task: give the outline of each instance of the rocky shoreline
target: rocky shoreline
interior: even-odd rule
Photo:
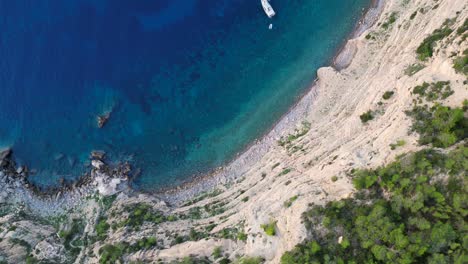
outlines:
[[[0,204],[7,203],[23,203],[28,205],[38,213],[42,215],[46,215],[52,212],[58,213],[69,208],[73,208],[80,204],[80,200],[92,194],[97,193],[106,196],[129,189],[128,183],[132,176],[132,171],[129,163],[119,163],[115,165],[105,164],[104,159],[105,152],[93,151],[90,155],[90,161],[92,166],[91,170],[76,181],[70,182],[62,180],[58,186],[44,190],[35,185],[29,181],[29,169],[25,166],[17,166],[13,157],[13,152],[11,148],[0,150],[0,190]]]
[[[8,148],[0,153],[0,178],[5,186],[14,186],[18,188],[22,187],[23,191],[18,193],[28,193],[29,200],[36,204],[34,197],[40,200],[46,200],[50,202],[55,199],[58,204],[71,204],[70,202],[60,201],[59,197],[66,197],[62,200],[72,200],[79,203],[80,196],[85,197],[96,192],[106,195],[112,194],[123,190],[132,191],[129,182],[131,176],[130,163],[119,164],[112,169],[103,162],[104,154],[94,151],[90,155],[92,170],[71,183],[62,180],[59,186],[45,190],[40,189],[29,181],[27,167],[17,167],[12,157],[12,149]],[[266,135],[249,146],[232,161],[226,165],[203,175],[195,176],[176,186],[163,187],[152,194],[173,205],[178,205],[202,193],[210,190],[221,184],[236,180],[244,174],[247,168],[259,160],[280,137],[286,134],[307,115],[317,93],[314,80],[312,87],[302,95],[298,101],[273,127]],[[373,25],[378,18],[384,6],[384,0],[373,0],[369,9],[365,11],[354,31],[350,35],[352,40]],[[347,40],[332,61],[332,65],[337,69],[345,69],[354,56],[354,51],[350,50],[348,44],[351,40]],[[108,121],[111,111],[97,117],[98,128],[102,128]],[[119,185],[119,189],[114,191],[103,191],[114,187],[112,179],[118,179],[122,181]],[[8,191],[13,188],[5,187]],[[110,187],[103,187],[106,183]],[[97,178],[101,179],[98,184]]]

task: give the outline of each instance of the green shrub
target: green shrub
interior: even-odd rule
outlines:
[[[382,98],[385,100],[386,100],[390,99],[394,94],[394,91],[387,91],[383,94]]]
[[[290,198],[286,201],[284,203],[284,207],[289,208],[292,204],[294,202],[298,199],[298,196],[296,195]]]
[[[451,89],[450,82],[448,81],[440,81],[433,83],[429,83],[425,82],[421,85],[414,87],[412,93],[418,95],[419,97],[431,102],[436,101],[441,99],[445,99],[452,95],[455,92]]]
[[[96,227],[96,233],[98,240],[105,240],[107,236],[107,233],[110,227],[111,226],[107,223],[106,218],[101,218],[103,217],[99,218]]]
[[[367,123],[369,121],[374,119],[374,116],[372,111],[370,110],[360,115],[360,119],[362,123]]]
[[[120,227],[125,226],[134,228],[138,228],[146,222],[154,223],[157,224],[168,221],[167,217],[159,211],[153,209],[150,205],[144,203],[140,203],[132,206],[128,206],[124,209],[129,213],[128,217],[124,221],[119,224]]]
[[[285,147],[288,149],[289,149],[294,141],[302,137],[308,133],[311,127],[311,125],[309,122],[305,121],[302,122],[302,126],[300,129],[296,129],[294,133],[293,134],[289,134],[287,137],[283,137],[283,135],[278,142],[278,145]]]
[[[215,235],[216,237],[221,238],[235,240],[246,241],[248,237],[248,235],[242,231],[238,229],[240,228],[234,227],[230,228],[225,228],[223,229]]]
[[[286,168],[282,170],[278,175],[279,176],[283,176],[291,172],[293,170],[290,168]]]
[[[331,177],[332,182],[336,182],[338,179],[338,177],[336,175]]]
[[[457,34],[460,35],[464,34],[467,30],[468,32],[468,18],[466,19],[465,20],[462,26],[460,26],[457,30]]]
[[[237,235],[237,239],[241,241],[246,241],[248,237],[247,234],[246,234],[243,232],[239,232]]]
[[[100,258],[99,261],[100,264],[109,264],[113,263],[122,262],[122,258],[124,254],[125,250],[125,245],[123,244],[118,244],[114,245],[106,244],[99,249]]]
[[[456,72],[464,74],[468,76],[468,49],[465,49],[462,55],[462,56],[457,57],[454,59],[454,63],[453,68],[454,68]]]
[[[270,221],[270,222],[266,224],[262,224],[261,227],[268,236],[275,236],[276,234],[276,221]]]
[[[111,207],[113,203],[117,197],[117,196],[115,193],[114,195],[106,196],[101,198],[101,200],[100,200],[104,210],[106,211],[111,208]]]
[[[418,63],[410,65],[404,70],[405,75],[412,76],[426,67],[425,65]]]
[[[220,260],[219,263],[220,264],[230,264],[231,262],[232,261],[228,258],[224,258]]]
[[[413,119],[413,123],[411,129],[419,134],[419,144],[424,145],[431,144],[436,147],[449,147],[457,142],[466,138],[468,130],[468,121],[464,114],[463,108],[451,108],[437,104],[430,108],[427,105],[423,106],[415,106],[413,110],[406,112]]]
[[[145,237],[128,246],[127,252],[136,252],[142,250],[147,250],[153,248],[157,246],[157,241],[156,237]]]
[[[280,165],[280,163],[278,162],[274,164],[271,169],[273,170],[274,169]]]
[[[394,150],[398,147],[404,146],[406,143],[406,141],[402,140],[397,140],[397,142],[395,143],[390,144],[391,149]]]
[[[212,255],[214,259],[218,259],[222,257],[222,249],[219,245],[218,247],[215,247],[212,253]]]
[[[444,23],[444,25],[440,28],[435,30],[430,36],[426,37],[417,49],[416,52],[418,54],[418,58],[423,61],[427,59],[432,57],[434,52],[434,48],[437,42],[443,39],[449,35],[454,31],[451,29]]]
[[[392,12],[385,23],[382,24],[382,28],[387,29],[396,21],[397,17],[397,13],[393,12]]]

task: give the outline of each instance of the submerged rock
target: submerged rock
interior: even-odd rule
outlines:
[[[74,167],[75,163],[76,163],[76,159],[72,157],[68,157],[68,162],[70,166],[70,167]]]
[[[54,158],[55,161],[59,161],[63,159],[65,156],[63,153],[59,153],[55,155]]]
[[[97,123],[99,128],[102,128],[107,122],[110,117],[110,112],[109,112],[102,115],[97,116]]]
[[[106,153],[103,151],[95,151],[97,150],[91,152],[91,159],[103,160],[105,156]]]
[[[5,159],[9,157],[10,156],[12,151],[11,148],[3,148],[5,149],[0,149],[0,161]]]

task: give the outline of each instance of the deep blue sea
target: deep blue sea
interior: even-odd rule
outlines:
[[[310,86],[319,67],[327,65],[354,28],[364,9],[370,5],[370,0],[270,0],[278,15],[270,20],[264,13],[258,0],[0,0],[0,146],[12,146],[18,162],[38,171],[29,179],[42,187],[56,184],[61,177],[71,181],[82,175],[89,165],[89,153],[93,150],[104,150],[112,161],[127,160],[143,172],[134,182],[135,187],[150,190],[162,186],[177,183],[195,174],[206,172],[227,162],[254,140],[262,136],[298,99]],[[101,130],[97,127],[96,116],[112,110],[110,120]],[[272,22],[273,30],[267,29]]]

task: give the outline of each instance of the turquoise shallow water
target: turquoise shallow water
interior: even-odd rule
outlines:
[[[370,0],[271,0],[278,15],[269,20],[261,8],[260,1],[240,0],[209,1],[197,0],[110,1],[102,0],[37,1],[29,0],[0,2],[0,145],[12,145],[18,162],[39,171],[29,179],[41,186],[55,185],[61,177],[70,180],[76,179],[87,169],[89,152],[95,149],[107,151],[110,161],[128,160],[143,172],[134,182],[135,187],[149,190],[180,182],[197,173],[203,173],[223,164],[270,128],[312,83],[317,69],[327,64],[356,24]],[[96,125],[96,115],[112,109],[112,116],[104,128],[98,129]],[[272,22],[273,30],[267,29]]]

